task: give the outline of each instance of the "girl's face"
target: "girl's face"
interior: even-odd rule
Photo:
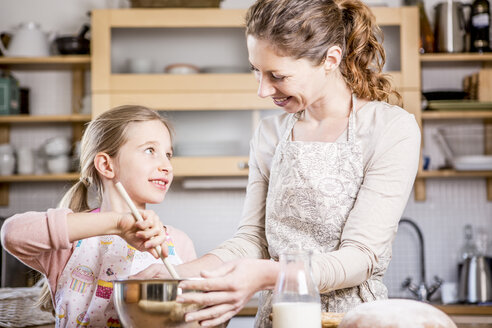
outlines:
[[[310,106],[314,105],[325,97],[330,96],[326,94],[327,76],[323,65],[313,67],[312,63],[305,59],[295,59],[291,57],[283,56],[279,56],[269,42],[249,35],[247,38],[247,44],[249,55],[249,59],[256,78],[259,83],[258,94],[261,98],[271,97],[276,105],[282,107],[286,112],[293,113],[303,110]]]
[[[142,122],[130,123],[127,129],[127,141],[120,149],[116,159],[115,170],[117,179],[121,182],[136,205],[138,207],[144,208],[146,203],[159,203],[163,201],[173,179],[173,173],[170,161],[172,154],[172,149],[170,133],[166,126],[161,122],[157,120]]]

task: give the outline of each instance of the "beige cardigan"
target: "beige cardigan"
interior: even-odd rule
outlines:
[[[356,112],[356,138],[362,149],[364,165],[364,179],[356,200],[344,227],[339,250],[323,254],[316,254],[313,258],[313,273],[321,293],[359,285],[370,277],[378,261],[378,256],[387,245],[392,243],[396,233],[399,221],[408,200],[418,168],[420,148],[420,130],[413,115],[398,107],[382,102],[369,102]],[[285,113],[263,119],[250,144],[249,179],[244,207],[241,221],[235,236],[211,252],[224,261],[245,257],[269,259],[265,234],[265,209],[271,164],[279,139],[285,130],[291,114]],[[347,140],[346,132],[337,140]]]

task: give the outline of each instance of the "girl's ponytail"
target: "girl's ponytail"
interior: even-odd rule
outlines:
[[[83,178],[79,178],[81,179],[73,185],[65,194],[60,202],[58,207],[63,208],[67,208],[71,209],[75,213],[79,212],[83,212],[89,210],[88,199],[88,184]]]
[[[375,17],[367,6],[359,0],[335,0],[336,3],[342,12],[342,17],[345,28],[345,35],[346,45],[345,54],[340,67],[341,72],[347,83],[356,95],[360,98],[366,98],[372,100],[389,101],[391,94],[395,95],[400,102],[401,97],[392,87],[387,75],[382,73],[382,70],[386,60],[385,52],[382,43],[383,35],[381,30],[375,21]]]

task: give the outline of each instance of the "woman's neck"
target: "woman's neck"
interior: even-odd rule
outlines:
[[[319,123],[326,120],[340,120],[349,117],[352,106],[352,92],[339,72],[334,72],[331,77],[327,81],[324,90],[326,90],[325,94],[316,102],[307,108],[305,112],[305,119],[308,121],[318,122]]]

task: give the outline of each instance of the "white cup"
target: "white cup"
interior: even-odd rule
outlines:
[[[14,173],[16,160],[14,154],[14,153],[12,145],[8,144],[0,144],[0,175],[11,175]]]
[[[455,282],[444,282],[441,286],[441,299],[443,304],[449,304],[456,303],[458,300],[458,284]]]
[[[130,73],[143,74],[148,74],[153,72],[154,65],[152,60],[151,59],[143,58],[132,58],[128,60],[128,70]]]
[[[17,149],[17,173],[20,174],[33,174],[34,172],[34,157],[32,149],[28,147],[21,147]]]

